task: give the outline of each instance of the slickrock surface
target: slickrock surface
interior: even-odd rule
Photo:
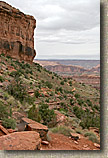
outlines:
[[[17,132],[10,134],[9,134],[5,136],[0,137],[0,150],[39,150],[41,146],[41,140],[38,133],[34,131],[28,131],[24,132]]]
[[[3,53],[17,59],[24,60],[30,62],[32,62],[36,54],[35,50],[34,49],[34,30],[36,26],[36,21],[33,16],[26,15],[18,10],[19,9],[14,8],[8,4],[4,2],[0,1],[0,54]]]

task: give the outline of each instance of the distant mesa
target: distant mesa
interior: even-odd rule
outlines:
[[[10,56],[19,60],[24,60],[28,62],[32,62],[36,54],[36,52],[34,49],[34,30],[36,26],[36,21],[33,16],[27,15],[26,15],[17,9],[4,2],[0,1],[0,39],[0,54],[4,53],[6,55]]]

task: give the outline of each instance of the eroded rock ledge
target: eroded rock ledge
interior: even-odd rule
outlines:
[[[8,55],[14,58],[16,58],[20,60],[24,60],[30,62],[32,62],[36,54],[35,50],[34,49],[34,30],[36,26],[36,21],[33,16],[26,15],[18,10],[19,9],[14,8],[8,4],[4,2],[0,1],[0,54],[3,53],[6,55]]]

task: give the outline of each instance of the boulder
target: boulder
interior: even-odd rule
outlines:
[[[24,132],[17,132],[10,134],[9,134],[5,136],[1,136],[0,139],[0,150],[40,150],[41,146],[41,140],[39,135],[40,134],[34,131],[26,131]]]
[[[26,118],[22,118],[22,123],[26,124],[26,126],[25,130],[28,131],[35,131],[39,133],[42,140],[47,140],[48,127],[44,125],[30,119]]]

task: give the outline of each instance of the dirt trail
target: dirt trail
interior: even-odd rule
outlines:
[[[50,145],[42,145],[41,151],[42,150],[100,150],[99,148],[95,147],[93,142],[90,141],[84,137],[80,138],[80,140],[76,141],[72,140],[72,138],[70,138],[61,134],[59,134],[49,133],[50,138],[51,136],[51,140],[49,144]]]

